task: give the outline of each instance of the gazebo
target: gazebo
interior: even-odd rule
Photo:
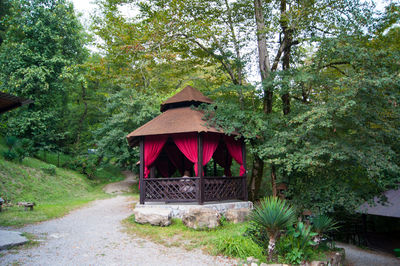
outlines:
[[[129,134],[127,139],[130,146],[140,146],[140,204],[147,202],[195,202],[199,203],[232,200],[242,200],[247,201],[247,193],[245,147],[243,139],[238,136],[229,136],[220,130],[207,125],[203,119],[204,113],[193,108],[205,103],[209,105],[213,101],[204,95],[200,91],[188,85],[181,91],[162,103],[160,109],[162,113],[158,116]],[[233,176],[231,171],[232,159],[240,165],[240,172]],[[207,172],[213,172],[213,176],[205,176],[204,166],[208,168],[212,157],[213,163]],[[217,177],[217,164],[224,169],[224,174]],[[171,177],[174,173],[180,177]]]

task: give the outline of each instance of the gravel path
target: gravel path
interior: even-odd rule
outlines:
[[[120,222],[132,214],[132,201],[127,197],[119,196],[114,198],[96,201],[86,207],[73,211],[65,217],[22,228],[18,231],[31,233],[39,237],[42,242],[39,246],[30,247],[0,252],[0,265],[104,265],[232,265],[236,262],[222,257],[215,257],[203,254],[200,250],[188,251],[181,248],[169,248],[138,238],[133,237],[123,232],[123,227]]]
[[[127,192],[132,192],[132,186],[137,183],[137,181],[135,175],[130,171],[123,171],[122,173],[124,174],[126,178],[122,181],[108,184],[102,189],[107,193],[112,194],[121,194]]]
[[[346,265],[351,266],[400,266],[400,259],[385,253],[361,249],[355,246],[347,244],[341,243],[337,243],[336,247],[344,248],[345,250]]]

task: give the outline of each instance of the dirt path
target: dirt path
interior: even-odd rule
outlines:
[[[345,259],[346,265],[351,266],[392,266],[396,266],[400,265],[400,259],[385,253],[380,252],[376,252],[359,248],[353,245],[346,244],[342,243],[337,243],[337,246],[345,249]]]
[[[128,192],[132,192],[132,186],[137,183],[136,176],[130,171],[123,171],[122,173],[124,174],[126,178],[122,181],[109,184],[106,185],[103,189],[106,193],[113,194],[120,194]]]
[[[192,251],[187,251],[181,248],[169,248],[138,238],[134,238],[123,232],[121,221],[132,214],[132,200],[125,196],[118,196],[114,198],[96,201],[84,208],[73,211],[65,217],[22,228],[18,231],[31,233],[39,237],[41,242],[39,246],[28,247],[0,252],[0,265],[231,265],[235,262],[221,257],[215,257],[203,254],[200,250]]]

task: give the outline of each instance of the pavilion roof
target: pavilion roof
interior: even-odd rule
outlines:
[[[190,86],[186,86],[185,88],[178,93],[171,97],[161,104],[161,108],[160,108],[162,112],[166,110],[171,108],[178,107],[194,105],[198,105],[202,103],[207,103],[209,104],[213,102],[211,99],[203,95],[201,92],[194,88]]]
[[[127,136],[128,141],[131,146],[137,145],[138,137],[143,136],[153,135],[174,134],[181,133],[198,132],[202,132],[225,133],[215,128],[206,126],[206,121],[202,120],[204,113],[201,111],[195,110],[190,107],[181,107],[177,108],[169,109],[158,116],[144,125],[132,132]]]
[[[0,113],[3,113],[10,110],[21,106],[27,104],[32,103],[33,101],[28,99],[24,99],[13,95],[2,92],[0,92]]]

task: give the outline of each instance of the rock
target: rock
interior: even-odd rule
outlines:
[[[4,230],[0,230],[0,250],[7,249],[14,246],[24,244],[28,242],[28,240],[26,237],[22,236],[20,232]]]
[[[238,209],[230,209],[226,211],[225,216],[226,220],[232,222],[236,224],[237,223],[245,222],[247,220],[250,213],[251,212],[250,209],[246,208],[242,208]]]
[[[195,229],[210,229],[218,227],[220,225],[220,221],[221,215],[216,210],[205,208],[193,208],[186,211],[188,212],[184,214],[182,218],[182,222],[188,227]]]
[[[258,266],[258,264],[254,262],[253,262],[249,265],[252,266]]]
[[[141,224],[150,223],[151,225],[162,226],[167,226],[171,224],[171,221],[172,211],[168,209],[156,208],[135,208],[134,213],[136,222]]]
[[[249,257],[246,259],[247,263],[251,264],[253,262],[254,258],[253,257]]]
[[[321,261],[312,261],[310,264],[310,266],[323,266],[328,265],[327,262]]]

